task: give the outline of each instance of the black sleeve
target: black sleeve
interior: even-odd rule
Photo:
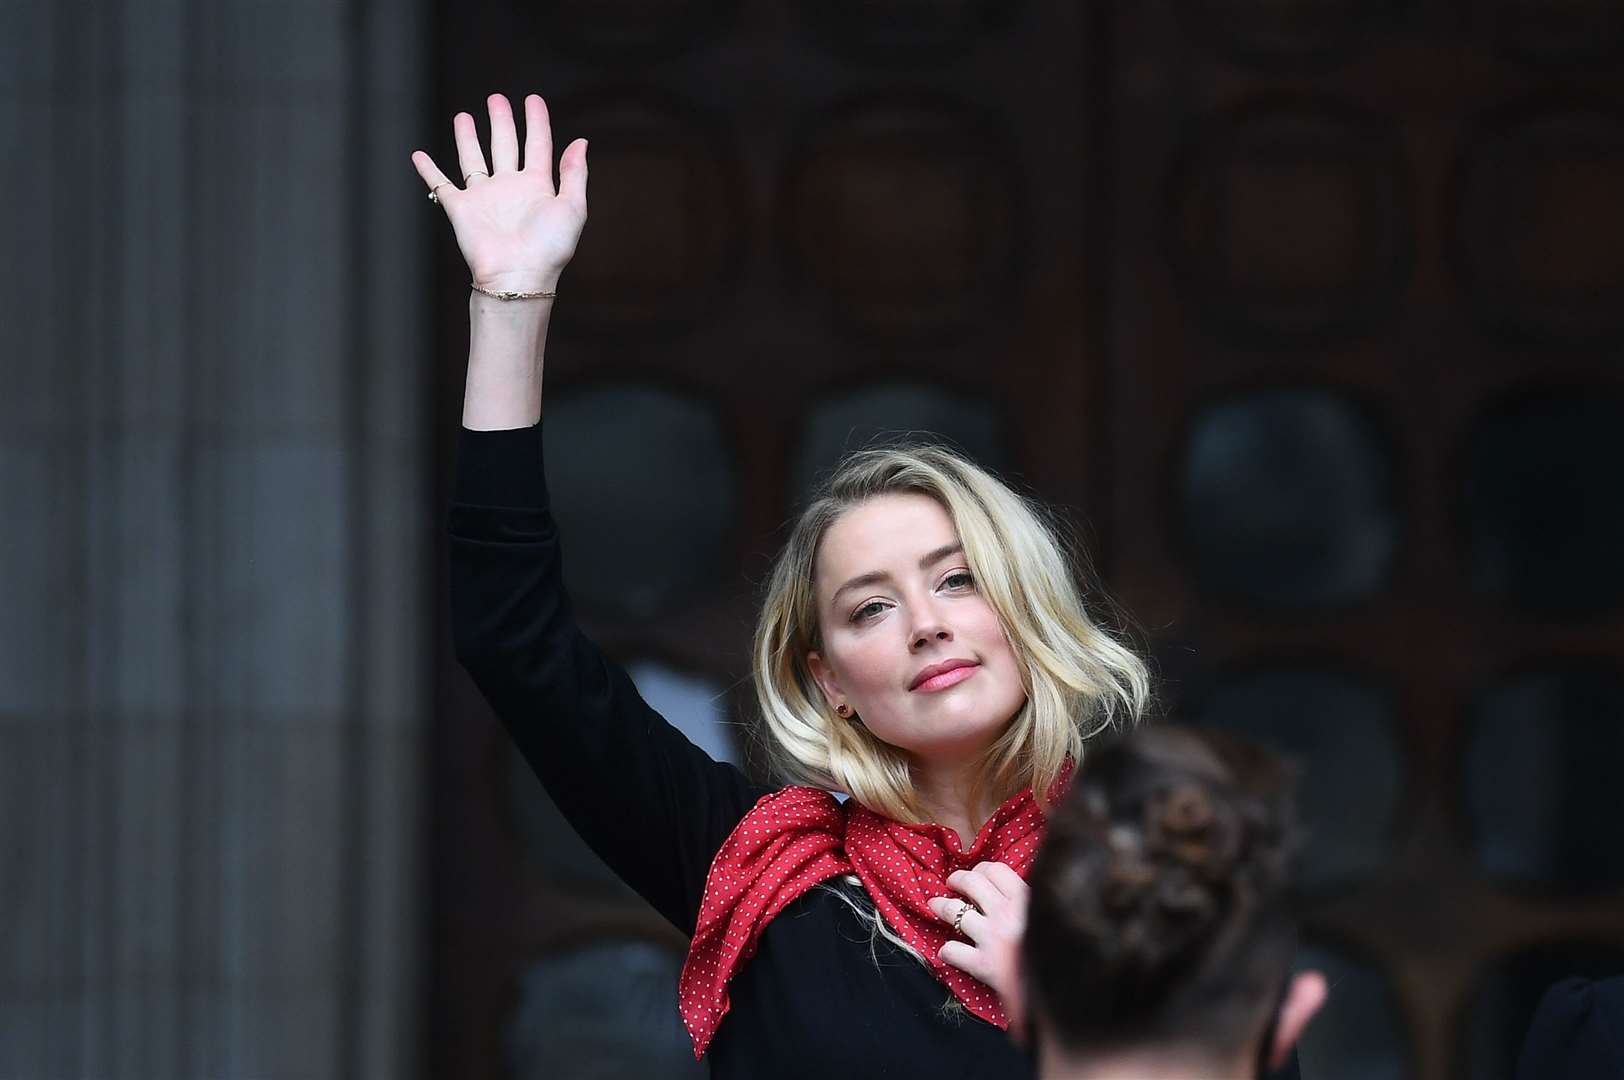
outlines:
[[[559,538],[549,511],[539,427],[493,432],[463,431],[449,522],[451,612],[455,655],[474,680],[565,817],[610,868],[683,932],[692,933],[710,862],[734,825],[766,790],[751,784],[738,768],[712,760],[643,701],[625,672],[601,653],[578,628],[562,583]]]

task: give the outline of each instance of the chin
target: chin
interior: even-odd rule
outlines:
[[[927,756],[945,756],[962,757],[983,752],[995,742],[1007,727],[1007,722],[991,726],[979,725],[934,730],[927,744],[915,752]]]
[[[896,727],[868,722],[870,733],[882,741],[916,757],[963,756],[986,749],[1004,733],[1025,701],[1024,696],[1007,709],[1001,702],[992,707],[967,695],[963,700],[942,701],[939,708],[925,711],[923,715],[915,711]],[[989,723],[987,717],[1001,714],[1003,718]]]

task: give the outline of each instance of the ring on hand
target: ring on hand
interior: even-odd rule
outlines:
[[[448,186],[454,186],[448,181],[437,185],[428,192],[428,200],[432,203],[438,204],[440,200],[437,193],[439,187]]]
[[[952,929],[955,934],[962,933],[961,928],[962,921],[967,912],[972,909],[973,905],[966,901],[961,900],[961,907],[953,921],[952,925]]]
[[[466,185],[471,177],[477,175],[489,178],[489,174],[480,170],[474,170],[464,175],[464,184]]]

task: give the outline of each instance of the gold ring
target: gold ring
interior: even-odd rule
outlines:
[[[438,204],[440,200],[437,193],[439,187],[448,186],[454,186],[449,180],[433,187],[428,194],[429,202]]]
[[[478,175],[488,178],[490,174],[486,172],[478,170],[474,170],[464,175],[464,183],[466,184],[472,176]]]
[[[954,920],[952,925],[952,929],[955,934],[961,933],[961,924],[963,919],[967,913],[974,906],[967,901],[961,901],[961,908]]]

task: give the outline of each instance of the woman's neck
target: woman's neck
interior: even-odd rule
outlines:
[[[972,795],[978,776],[980,762],[976,759],[956,762],[917,763],[914,772],[915,790],[934,823],[953,829],[959,835],[961,848],[968,851],[982,825],[991,817],[997,805],[977,805],[972,803]]]

